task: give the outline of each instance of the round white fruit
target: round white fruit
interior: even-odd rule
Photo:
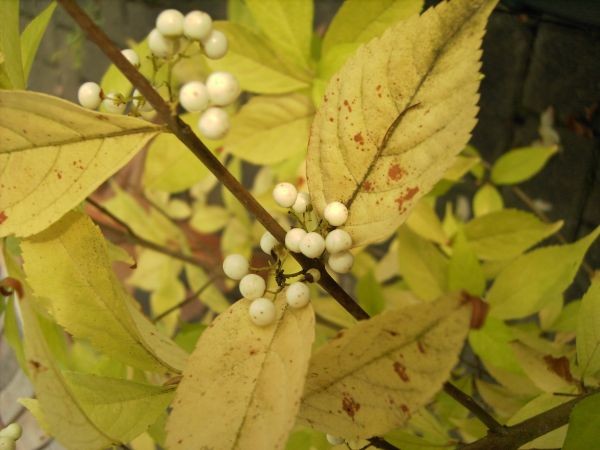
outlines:
[[[81,105],[86,108],[94,110],[98,108],[102,101],[102,92],[101,88],[97,83],[93,82],[86,82],[81,85],[78,91],[78,100]]]
[[[253,323],[259,326],[265,326],[269,325],[274,322],[276,316],[276,312],[274,303],[270,300],[265,298],[256,298],[250,305],[249,310],[249,314],[251,319]]]
[[[197,40],[202,40],[207,38],[211,31],[212,27],[212,19],[210,15],[202,11],[195,10],[190,12],[184,17],[183,28],[184,35],[190,39]]]
[[[260,246],[263,252],[264,252],[270,256],[271,252],[276,245],[278,245],[278,241],[277,240],[271,233],[267,231],[262,236],[260,240]]]
[[[343,225],[346,221],[348,217],[348,211],[346,207],[343,203],[336,201],[328,203],[324,210],[324,216],[328,223],[333,226],[339,226]]]
[[[277,204],[282,207],[287,208],[291,207],[296,201],[298,194],[296,187],[290,183],[285,182],[277,184],[273,190],[273,197]]]
[[[121,94],[112,92],[105,95],[102,101],[102,105],[105,111],[111,113],[122,114],[126,108],[126,104]]]
[[[332,270],[338,273],[348,273],[353,265],[354,259],[353,255],[348,251],[342,251],[344,252],[335,253],[330,255],[328,260],[328,264]]]
[[[310,258],[317,258],[321,256],[325,249],[325,242],[322,236],[318,233],[314,232],[310,232],[305,235],[300,242],[300,251],[306,256]]]
[[[309,194],[304,192],[299,192],[301,193],[298,193],[297,197],[293,205],[292,204],[292,209],[297,213],[301,214],[306,212],[310,205],[310,196]]]
[[[291,251],[296,253],[300,252],[300,243],[307,233],[304,229],[300,228],[291,228],[286,234],[285,241],[285,245],[287,249]]]
[[[305,306],[309,303],[310,299],[310,289],[305,283],[301,282],[294,282],[287,288],[286,293],[286,300],[288,305],[293,308],[301,308]]]
[[[265,280],[258,275],[254,274],[246,274],[241,280],[239,284],[239,290],[243,297],[252,300],[256,299],[263,296],[265,292],[266,286]]]
[[[23,432],[21,425],[17,423],[11,423],[0,431],[0,437],[10,438],[11,439],[16,441],[17,440],[22,436],[22,430]]]
[[[184,16],[180,11],[173,9],[168,9],[161,12],[156,19],[156,28],[164,37],[177,37],[183,35]]]
[[[230,72],[214,72],[206,79],[206,86],[209,98],[212,104],[220,106],[224,106],[232,104],[238,97],[241,91],[238,81]]]
[[[189,112],[200,112],[206,110],[209,104],[209,98],[206,86],[201,81],[191,81],[182,86],[179,93],[179,102],[184,109]]]
[[[243,256],[239,254],[231,254],[226,257],[223,262],[223,270],[226,275],[230,278],[236,280],[241,280],[248,272],[249,268],[249,264],[247,259]]]
[[[153,29],[149,34],[147,40],[148,46],[153,55],[163,58],[167,58],[173,55],[177,51],[178,45],[178,40],[166,37],[160,33],[157,29]]]
[[[198,123],[198,127],[201,133],[207,138],[215,140],[223,138],[229,130],[230,124],[229,117],[226,111],[218,107],[209,107],[200,117]]]
[[[121,51],[122,54],[133,66],[138,67],[140,66],[140,60],[138,55],[134,50],[130,49],[125,49]]]
[[[330,434],[326,434],[326,438],[329,444],[330,443],[332,445],[340,445],[344,443],[345,441],[344,439]]]
[[[227,53],[228,47],[228,43],[226,35],[220,31],[212,29],[206,38],[202,40],[202,45],[205,53],[208,58],[213,59],[218,59],[223,57]]]
[[[350,235],[345,231],[341,229],[335,229],[328,233],[325,239],[325,245],[327,250],[330,254],[337,253],[350,249],[352,244],[352,240]]]

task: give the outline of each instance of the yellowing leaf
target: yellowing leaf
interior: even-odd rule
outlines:
[[[211,326],[203,332],[184,372],[182,380],[177,390],[172,412],[167,425],[167,446],[170,450],[199,448],[230,449],[284,449],[288,433],[293,427],[306,375],[312,342],[314,338],[314,314],[311,306],[296,310],[287,308],[284,298],[276,301],[277,319],[274,324],[264,327],[258,327],[251,322],[248,312],[250,301],[244,299],[237,302],[227,311],[219,316]]]
[[[519,257],[501,272],[488,292],[487,299],[491,306],[490,314],[496,317],[504,319],[513,319],[525,317],[538,311],[564,291],[571,283],[587,250],[600,233],[600,226],[591,233],[573,244],[546,247],[535,250]]]
[[[228,22],[216,22],[214,27],[228,35],[229,49],[227,55],[217,60],[207,60],[208,65],[214,70],[222,70],[234,73],[239,82],[242,89],[251,92],[267,94],[279,94],[296,91],[310,86],[308,81],[301,79],[284,65],[271,48],[266,45],[263,39],[250,30],[240,25]]]
[[[162,371],[180,371],[183,367],[187,355],[160,333],[139,311],[112,271],[110,256],[104,239],[98,227],[85,215],[77,212],[71,212],[50,228],[39,234],[21,243],[28,281],[38,297],[44,299],[44,305],[57,322],[75,337],[89,340],[95,347],[124,363],[147,370]]]
[[[162,129],[157,126],[133,117],[102,114],[84,109],[64,100],[40,93],[16,91],[0,91],[0,188],[0,237],[12,234],[27,236],[43,230],[79,203],[99,185],[131,159],[140,148]]]
[[[509,343],[515,356],[525,373],[536,386],[543,391],[548,393],[561,392],[565,392],[571,387],[567,381],[552,370],[552,368],[544,358],[545,355],[518,341]]]
[[[493,185],[486,183],[479,189],[477,191],[473,199],[473,210],[476,217],[485,215],[489,213],[501,210],[504,203],[501,195]]]
[[[321,216],[327,203],[334,201],[344,202],[349,209],[349,218],[344,227],[351,235],[355,246],[382,240],[391,234],[405,219],[416,202],[438,182],[466,144],[476,121],[479,80],[480,46],[488,16],[495,5],[496,0],[454,0],[430,9],[421,16],[415,16],[388,29],[382,36],[361,47],[330,82],[324,100],[313,122],[307,160],[308,183],[315,209]]]
[[[516,373],[522,373],[520,366],[509,343],[515,339],[511,328],[502,321],[489,316],[485,321],[484,326],[479,329],[471,330],[469,334],[469,342],[473,350],[480,359],[486,364],[493,364],[494,366],[504,370]]]
[[[523,211],[508,209],[504,209],[477,217],[466,224],[464,230],[469,243],[479,258],[483,260],[502,260],[516,257],[532,246],[559,230],[564,222],[558,221],[554,223],[544,223],[532,214]]]
[[[438,217],[435,211],[434,206],[428,198],[422,198],[415,206],[406,221],[406,225],[415,233],[426,239],[430,240],[439,244],[444,245],[448,244],[448,238]]]
[[[195,208],[195,210],[190,220],[190,226],[201,233],[213,233],[223,228],[228,222],[231,217],[231,213],[226,209],[220,206],[202,205]]]
[[[478,165],[481,160],[478,156],[468,156],[458,155],[453,165],[448,169],[444,175],[444,179],[453,181],[457,182],[467,173],[471,170]]]
[[[238,114],[233,117],[231,130],[226,137],[224,143],[226,151],[240,158],[253,163],[262,165],[278,163],[305,151],[310,125],[314,112],[309,98],[299,93],[285,96],[273,97],[254,97],[242,107]]]
[[[27,82],[31,68],[41,40],[52,17],[53,13],[57,5],[53,0],[47,7],[26,26],[21,36],[21,46],[24,80]]]
[[[19,30],[19,1],[0,1],[0,17],[2,17],[2,27],[0,27],[0,51],[3,55],[2,73],[0,79],[0,87],[4,89],[25,89],[25,84],[21,56],[21,52]]]
[[[593,375],[600,371],[600,336],[598,332],[600,329],[600,277],[596,276],[592,281],[591,285],[582,299],[577,318],[577,337],[576,342],[577,350],[578,364],[582,372],[582,378],[586,375]]]
[[[470,306],[454,296],[446,296],[435,302],[415,305],[396,310],[388,310],[345,331],[329,343],[319,349],[312,358],[299,417],[302,421],[322,431],[349,439],[360,439],[383,434],[403,425],[414,412],[429,402],[449,377],[450,371],[456,362],[468,330],[470,317]]]
[[[541,170],[546,163],[548,159],[559,150],[555,145],[550,147],[529,147],[513,149],[500,157],[493,166],[491,170],[491,178],[494,183],[499,184],[514,184],[522,182],[532,177]]]

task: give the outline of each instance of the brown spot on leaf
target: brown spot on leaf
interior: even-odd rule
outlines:
[[[334,339],[338,339],[342,337],[343,336],[345,332],[344,330],[341,330],[336,333],[336,335],[332,338]]]
[[[108,121],[110,119],[106,116],[102,115],[98,115],[96,116],[98,120],[104,121]]]
[[[550,355],[545,355],[543,358],[547,366],[548,370],[552,371],[557,375],[565,380],[570,383],[573,382],[573,377],[570,370],[569,360],[564,356],[556,358]]]
[[[404,210],[404,204],[405,202],[410,200],[419,192],[419,188],[417,187],[412,187],[414,188],[409,188],[406,192],[395,199],[395,201],[398,205],[398,207],[399,211],[403,212]]]
[[[357,413],[360,408],[360,406],[351,395],[347,393],[343,393],[342,406],[343,409],[350,418],[354,419],[355,414]]]
[[[426,353],[424,345],[421,341],[417,341],[417,346],[420,353],[424,354]]]
[[[409,382],[411,380],[406,372],[406,368],[402,363],[398,362],[394,362],[393,367],[394,370],[398,375],[401,379],[401,380],[405,382]]]
[[[392,330],[383,329],[385,330],[383,331],[391,335],[392,336],[397,336],[398,334],[398,333]]]
[[[410,415],[410,411],[407,405],[405,404],[401,404],[401,409],[404,413],[408,415],[409,413]]]
[[[376,87],[376,90],[379,91],[380,91],[382,87],[379,83]]]
[[[250,348],[249,354],[251,355],[255,355],[258,351],[256,349],[252,348],[251,350]]]
[[[398,164],[393,164],[388,170],[388,175],[391,180],[396,181],[400,180],[406,173]]]
[[[343,104],[347,107],[348,111],[348,112],[352,112],[352,108],[347,100],[344,100]]]
[[[334,118],[333,117],[329,117],[329,121],[333,123],[334,122]]]
[[[47,370],[47,368],[45,367],[39,362],[35,360],[29,360],[28,362],[34,372],[39,373]]]
[[[369,192],[373,191],[373,186],[372,182],[368,181],[365,181],[363,184],[363,189],[365,192]]]
[[[353,138],[355,142],[356,142],[360,145],[364,145],[364,139],[361,133],[362,132],[357,132],[359,133],[355,134]]]
[[[8,217],[7,216],[4,211],[0,211],[0,224],[1,224],[5,221],[6,221]]]

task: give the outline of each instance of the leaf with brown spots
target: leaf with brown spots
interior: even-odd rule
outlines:
[[[404,424],[414,412],[431,400],[449,377],[451,369],[456,363],[468,331],[472,305],[458,296],[446,296],[434,302],[416,304],[400,309],[387,311],[369,320],[362,321],[318,350],[311,361],[299,416],[302,421],[319,430],[351,440],[356,440],[384,434]]]
[[[240,300],[219,316],[202,334],[183,374],[183,378],[179,386],[167,427],[167,449],[180,450],[206,448],[223,450],[244,449],[283,449],[289,433],[294,425],[306,376],[314,334],[314,313],[311,306],[299,309],[287,308],[285,299],[276,300],[277,321],[267,327],[258,327],[251,322],[248,312],[249,300]]]
[[[20,91],[0,91],[0,238],[9,235],[26,236],[42,231],[83,200],[109,177],[129,161],[149,140],[160,132],[162,128],[143,120],[122,115],[102,114],[82,108],[70,102],[40,93]]]
[[[355,246],[385,239],[404,221],[412,208],[443,176],[468,141],[476,120],[480,72],[480,47],[487,19],[498,0],[451,0],[389,28],[383,35],[362,46],[331,79],[322,104],[313,122],[307,157],[308,184],[314,206],[321,216],[327,203],[334,201],[344,202],[350,211],[345,228],[351,235]]]

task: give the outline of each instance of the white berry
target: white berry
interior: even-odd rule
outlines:
[[[183,24],[183,31],[185,36],[194,40],[202,40],[208,37],[212,28],[212,19],[210,15],[202,11],[195,10],[190,12],[185,16]]]
[[[81,105],[86,108],[94,110],[98,108],[102,100],[102,92],[101,88],[97,83],[93,82],[86,82],[81,85],[78,91],[78,100]]]
[[[262,236],[260,240],[260,246],[263,252],[264,252],[269,255],[270,255],[273,248],[279,243],[275,237],[269,232],[267,230]]]
[[[325,245],[327,250],[330,254],[337,253],[350,249],[352,244],[352,240],[350,235],[345,231],[341,229],[335,229],[328,233],[325,239]]]
[[[336,201],[328,203],[324,210],[324,216],[328,223],[333,226],[339,226],[343,225],[346,221],[348,217],[348,211],[346,207],[343,203]]]
[[[16,450],[16,444],[14,440],[10,438],[6,437],[0,437],[0,450]]]
[[[201,133],[206,137],[210,139],[218,139],[223,138],[228,131],[230,126],[229,116],[226,111],[218,107],[210,107],[200,117],[198,123],[198,127]]]
[[[206,87],[201,81],[193,81],[187,83],[180,88],[179,101],[183,108],[189,112],[200,112],[207,109],[209,102],[208,92]]]
[[[149,112],[155,110],[152,106],[142,95],[139,90],[135,89],[132,95],[132,104],[134,105],[138,112]]]
[[[269,325],[274,322],[276,317],[276,313],[275,306],[273,302],[265,298],[256,298],[250,305],[249,310],[249,314],[251,319],[253,323],[259,326],[265,326]]]
[[[289,183],[280,183],[275,186],[273,191],[273,195],[274,199],[278,205],[282,207],[287,208],[291,207],[296,201],[298,194],[297,190],[293,184]]]
[[[211,103],[220,106],[226,106],[232,104],[238,97],[241,91],[238,81],[230,72],[212,72],[206,80],[206,86]]]
[[[307,233],[304,229],[300,228],[292,228],[286,233],[285,240],[285,245],[287,249],[291,251],[296,253],[300,252],[300,243]]]
[[[243,256],[239,254],[231,254],[226,257],[223,262],[223,270],[226,275],[230,278],[236,280],[240,280],[248,273],[249,265],[248,260]]]
[[[138,55],[134,50],[130,49],[125,49],[121,51],[122,54],[133,66],[138,67],[140,66],[140,60]]]
[[[153,29],[149,34],[147,40],[149,48],[153,55],[163,58],[167,58],[173,55],[176,51],[178,47],[178,40],[168,38],[161,34],[157,29]]]
[[[310,196],[309,194],[304,192],[300,192],[297,196],[296,200],[292,206],[292,208],[295,212],[300,214],[305,213],[310,205]]]
[[[307,275],[309,275],[312,277],[312,281],[314,282],[318,282],[319,281],[321,277],[321,273],[318,269],[314,268],[312,268],[307,271]]]
[[[314,232],[310,232],[305,235],[300,242],[300,251],[306,256],[310,258],[317,258],[321,256],[325,249],[325,242],[322,236],[318,233]]]
[[[183,35],[184,17],[180,11],[173,9],[168,9],[161,12],[156,19],[156,28],[164,37],[177,37]]]
[[[17,423],[12,423],[7,426],[4,429],[0,430],[0,437],[3,437],[11,439],[16,441],[17,440],[22,436],[22,426]]]
[[[227,53],[228,47],[228,41],[226,35],[220,31],[213,29],[207,37],[202,40],[202,43],[206,56],[211,59],[218,59],[223,57]]]
[[[301,282],[294,282],[287,288],[286,293],[286,300],[288,305],[293,308],[301,308],[307,305],[310,300],[310,289],[305,283]]]
[[[239,284],[239,290],[243,297],[252,300],[256,299],[263,296],[265,292],[266,286],[265,280],[258,275],[254,274],[249,274],[244,276],[241,280]]]
[[[332,270],[338,273],[345,273],[349,272],[351,268],[354,261],[354,256],[348,251],[341,252],[329,255],[328,263]]]
[[[344,439],[333,435],[327,434],[326,433],[326,438],[329,444],[330,443],[332,445],[340,445],[344,443],[345,441]]]
[[[107,94],[106,94],[102,102],[102,107],[103,105],[104,110],[110,113],[122,114],[125,110],[126,104],[121,94],[112,92]]]

